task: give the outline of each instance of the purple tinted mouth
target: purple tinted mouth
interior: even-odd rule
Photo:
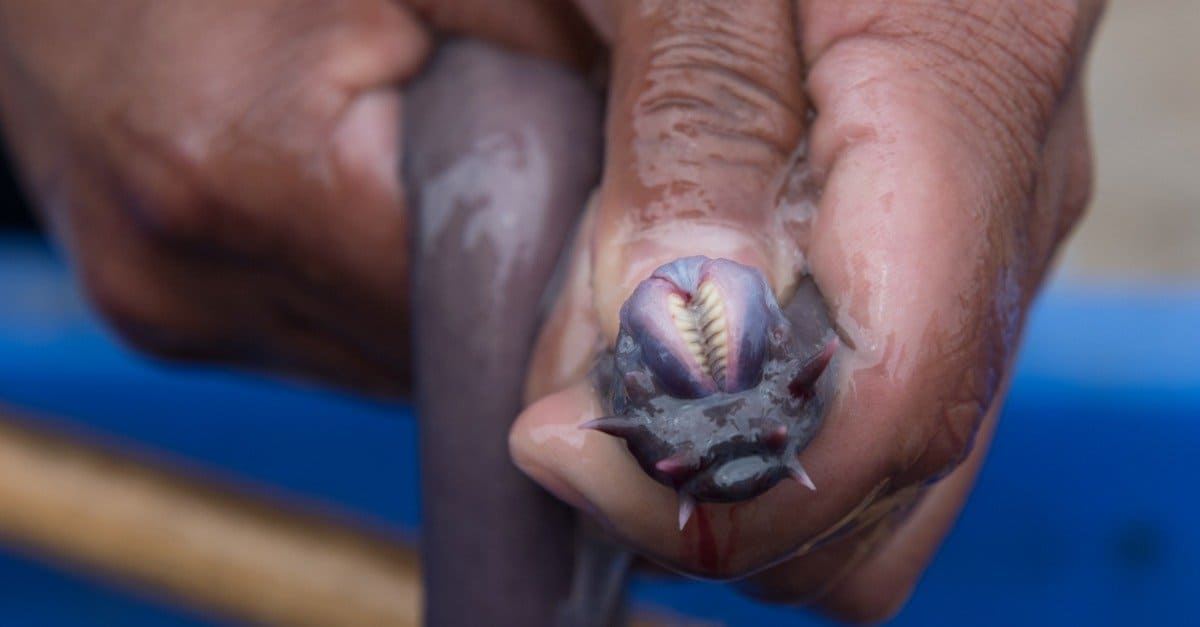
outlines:
[[[613,414],[582,425],[621,438],[645,472],[680,495],[680,527],[685,526],[696,501],[731,502],[754,498],[789,476],[813,490],[813,484],[796,457],[818,430],[824,403],[814,391],[838,344],[830,331],[823,329],[817,341],[800,342],[792,323],[780,308],[760,271],[729,260],[690,256],[662,266],[639,285],[623,307],[616,350],[598,365],[596,374]],[[817,321],[802,318],[796,322],[813,326]]]
[[[648,279],[642,282],[621,310],[621,325],[641,347],[644,361],[669,393],[682,398],[698,398],[716,392],[737,392],[753,386],[760,377],[766,350],[773,297],[762,274],[755,269],[722,259],[714,260],[703,257],[688,257],[662,266]]]

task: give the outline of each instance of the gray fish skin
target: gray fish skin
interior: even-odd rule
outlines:
[[[414,345],[421,462],[422,540],[426,624],[442,626],[492,625],[521,627],[554,624],[559,604],[568,596],[573,558],[573,514],[518,471],[508,455],[508,430],[521,408],[521,391],[547,288],[559,258],[600,171],[602,99],[580,77],[556,65],[473,42],[450,40],[440,46],[426,70],[406,91],[404,176],[414,217]]]

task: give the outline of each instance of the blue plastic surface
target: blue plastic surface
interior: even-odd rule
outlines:
[[[1129,624],[1200,625],[1200,608],[1193,594],[1200,586],[1200,507],[1192,499],[1200,438],[1200,294],[1144,290],[1079,290],[1057,285],[1035,307],[1009,399],[990,458],[962,518],[895,625]],[[53,415],[60,425],[167,455],[196,469],[232,478],[259,490],[295,496],[402,536],[417,531],[415,426],[408,409],[252,377],[154,364],[126,352],[107,335],[70,287],[60,264],[33,242],[0,239],[0,403]],[[0,625],[110,625],[188,627],[219,624],[57,567],[51,568],[0,552]],[[728,625],[824,625],[803,611],[758,605],[717,584],[638,579],[634,599]]]

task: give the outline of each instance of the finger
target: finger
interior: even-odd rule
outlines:
[[[800,251],[786,235],[794,216],[778,213],[775,196],[803,130],[804,104],[792,11],[785,2],[762,3],[750,11],[732,11],[720,2],[655,3],[652,11],[637,2],[623,2],[603,10],[606,23],[621,15],[620,45],[615,48],[604,179],[582,235],[577,239],[570,278],[541,339],[530,381],[531,401],[583,372],[592,362],[592,334],[600,327],[609,343],[616,337],[617,311],[636,285],[660,264],[692,253],[739,259],[766,270],[781,292],[786,292],[800,263]],[[584,3],[590,14],[598,7]]]
[[[85,292],[123,340],[142,351],[170,360],[227,364],[250,369],[298,376],[378,394],[394,396],[404,392],[404,379],[390,362],[380,361],[329,329],[327,298],[300,288],[292,280],[268,268],[227,259],[195,258],[160,240],[148,236],[132,215],[118,207],[117,200],[130,196],[115,191],[116,176],[99,164],[70,168],[71,178],[58,183],[52,196],[44,196],[60,241],[68,248]]]
[[[1046,252],[1030,236],[1055,223],[1037,207],[1057,208],[1065,195],[1047,192],[1033,207],[1027,202],[1044,164],[1038,161],[1054,109],[1073,70],[1074,56],[1045,42],[1072,41],[1076,17],[1047,22],[1052,30],[1031,43],[1027,22],[981,22],[1002,32],[972,33],[973,15],[956,13],[963,27],[928,33],[928,40],[899,35],[946,23],[947,14],[915,14],[871,21],[869,11],[844,13],[860,20],[859,31],[839,31],[814,11],[806,19],[805,43],[824,40],[826,47],[811,46],[809,88],[818,116],[811,137],[810,169],[823,190],[809,236],[807,265],[829,302],[846,347],[839,356],[837,394],[820,435],[804,453],[804,465],[820,487],[816,495],[785,483],[747,504],[701,507],[710,532],[675,532],[672,493],[629,466],[628,454],[608,441],[569,430],[598,409],[587,404],[586,385],[546,397],[524,415],[513,440],[517,461],[552,489],[600,515],[635,545],[661,560],[693,572],[721,576],[742,574],[791,553],[810,551],[825,538],[859,522],[856,517],[908,487],[947,472],[965,457],[1011,358],[1023,312],[1040,278]],[[663,254],[664,240],[654,240],[655,217],[666,215],[672,228],[685,227],[689,248],[709,243],[690,220],[715,215],[706,211],[668,213],[673,205],[658,203],[657,214],[616,213],[611,206],[637,206],[636,200],[619,203],[602,194],[593,257],[597,317],[608,338],[614,325],[611,304],[624,301],[631,281],[646,275],[646,268],[621,276],[620,270]],[[1033,66],[1047,74],[1028,77],[1008,109],[991,107],[1000,97],[976,101],[975,95]],[[1047,54],[1045,59],[1014,58],[1011,50],[971,51],[973,41],[998,42]],[[753,246],[743,262],[755,256],[777,283],[789,274],[760,261],[787,247]],[[622,125],[615,117],[610,129],[610,168],[636,162],[637,151],[620,154],[611,137]],[[627,168],[606,174],[604,195],[618,189]],[[978,52],[1021,67],[999,68],[971,56]],[[737,221],[724,221],[727,241],[738,241]],[[963,58],[944,57],[950,44],[968,46]],[[658,163],[672,164],[672,153],[654,153],[651,146]],[[721,174],[700,178],[698,189]],[[885,12],[896,5],[881,3],[874,7]]]
[[[428,36],[405,8],[386,0],[303,1],[169,5],[126,0],[112,5],[19,7],[5,12],[12,30],[0,74],[6,85],[0,103],[9,136],[33,186],[102,308],[138,346],[170,357],[225,360],[350,382],[396,393],[407,379],[407,221],[399,179],[399,81],[415,72],[428,48]],[[88,20],[107,24],[103,40],[90,38]],[[113,16],[134,11],[141,19],[120,21]]]
[[[976,446],[965,461],[951,472],[945,479],[931,487],[911,512],[904,511],[901,516],[883,529],[877,539],[860,540],[853,558],[845,561],[846,577],[825,581],[825,595],[814,602],[832,615],[848,622],[874,622],[895,615],[910,596],[919,578],[959,515],[985,459],[999,413],[998,407],[986,419],[977,437]],[[799,563],[791,566],[791,572],[813,572],[811,567]],[[794,599],[797,589],[807,592],[817,588],[789,586],[787,593]],[[764,580],[783,573],[768,573],[761,575]]]
[[[814,599],[831,613],[847,620],[877,621],[895,613],[904,602],[965,501],[989,443],[1000,406],[995,400],[973,443],[970,456],[941,483],[934,486],[915,510],[897,529],[883,530],[881,534],[852,544],[853,558],[841,568],[847,577],[831,581],[820,574],[830,572],[816,554],[804,556],[756,576],[756,583],[772,592],[772,597],[794,602]],[[1034,287],[1067,227],[1077,218],[1090,190],[1090,160],[1079,80],[1068,84],[1062,107],[1053,112],[1039,150],[1043,160],[1026,166],[1033,168],[1034,202],[1026,208],[1014,200],[1011,211],[1025,211],[1025,220],[1011,223],[1027,248],[1018,252]],[[839,77],[867,84],[850,64],[838,65],[839,59],[865,59],[867,55],[845,55],[845,50],[857,45],[853,35],[840,42],[842,52],[827,53],[814,67],[814,97],[835,114],[818,117],[813,134],[827,132],[829,138],[840,133],[822,124],[839,118],[837,112],[852,111],[825,99],[831,92],[820,88],[838,83]],[[914,478],[940,472],[940,465],[953,466],[965,444],[956,444],[945,436],[939,447],[935,436],[917,455],[905,454],[905,476]],[[822,17],[834,17],[815,10],[810,20],[816,41],[822,41]],[[981,203],[993,213],[1004,213],[1003,205]],[[877,35],[867,31],[857,41],[877,41]],[[990,326],[986,316],[973,322],[983,330]],[[928,105],[913,105],[914,110],[937,112]],[[820,144],[814,141],[814,159],[821,155]],[[855,121],[841,119],[844,123],[862,125],[862,114]],[[919,366],[927,371],[938,367],[936,363]],[[946,131],[940,144],[952,144]],[[997,171],[997,164],[977,174]],[[863,157],[841,157],[851,163]],[[973,281],[986,282],[986,276],[976,276]],[[888,100],[905,100],[892,94]],[[954,428],[948,421],[942,428]],[[980,164],[989,161],[975,157]],[[934,132],[925,139],[938,137]]]
[[[667,561],[713,574],[744,569],[766,555],[755,547],[718,566],[698,554],[684,555],[696,540],[680,538],[677,503],[674,493],[652,481],[631,462],[622,445],[600,434],[581,435],[577,425],[598,415],[589,387],[561,386],[590,361],[561,357],[584,344],[585,329],[599,329],[606,344],[615,338],[618,309],[639,282],[664,262],[694,254],[729,258],[765,270],[776,292],[786,299],[804,262],[793,233],[795,215],[778,211],[779,197],[803,130],[804,105],[792,10],[787,3],[765,3],[732,11],[726,3],[621,3],[607,134],[606,169],[583,245],[589,251],[567,275],[575,279],[548,324],[538,353],[554,353],[558,368],[534,368],[530,391],[561,389],[530,408],[515,428],[512,441],[517,463],[552,489],[609,519],[617,531]],[[543,371],[558,380],[543,386],[537,379]],[[722,513],[718,535],[730,524]],[[580,276],[588,279],[588,289],[579,289]]]
[[[1008,5],[988,22],[964,7],[897,11],[890,3],[867,3],[875,8],[848,19],[816,3],[805,7],[805,44],[810,66],[809,91],[818,114],[810,136],[810,165],[822,176],[823,194],[809,252],[813,274],[826,290],[863,371],[854,377],[855,394],[845,411],[862,416],[857,426],[893,439],[900,462],[920,477],[939,472],[963,458],[981,418],[989,407],[1017,339],[1022,313],[1040,281],[1054,240],[1041,235],[1057,232],[1058,215],[1067,201],[1062,166],[1075,151],[1052,150],[1047,160],[1038,158],[1073,114],[1058,108],[1070,88],[1078,60],[1073,56],[1094,17],[1049,10],[1033,18]],[[934,28],[941,38],[936,45],[915,46],[909,34]],[[989,89],[1013,94],[1001,106]],[[852,441],[871,441],[864,432],[846,433]],[[925,422],[905,422],[904,416],[936,416]],[[981,51],[973,48],[982,37],[995,48]]]
[[[400,8],[390,2],[361,0],[352,2],[289,4],[267,13],[280,19],[267,30],[254,30],[254,13],[210,24],[214,11],[163,11],[157,29],[219,30],[219,54],[197,57],[171,45],[151,52],[179,61],[166,70],[154,65],[142,70],[138,91],[170,94],[169,98],[140,98],[116,114],[103,146],[113,163],[131,162],[125,169],[143,195],[140,215],[148,227],[183,245],[213,245],[240,254],[303,261],[292,249],[308,251],[348,218],[356,241],[364,221],[377,228],[380,217],[394,218],[402,196],[396,178],[399,98],[395,83],[411,75],[428,53],[428,35]],[[289,216],[292,228],[278,229],[280,215]],[[196,109],[199,114],[180,120],[180,109]]]
[[[919,577],[959,514],[984,460],[999,414],[999,407],[994,407],[981,428],[976,446],[966,461],[940,482],[929,487],[896,493],[871,505],[874,513],[857,515],[857,529],[808,553],[755,575],[741,584],[743,590],[762,599],[779,603],[816,605],[837,619],[857,623],[874,623],[894,615],[908,598]]]
[[[1062,234],[1064,215],[1075,214],[1088,195],[1087,141],[1078,86],[1071,77],[1076,59],[1060,50],[1059,64],[1023,59],[1021,69],[977,65],[967,58],[951,64],[943,55],[979,39],[1033,51],[1011,13],[981,24],[968,13],[903,15],[880,6],[884,16],[865,14],[854,30],[839,15],[815,3],[806,12],[811,95],[818,113],[811,135],[811,164],[827,176],[810,252],[814,275],[828,290],[841,326],[857,347],[848,361],[859,361],[850,383],[855,394],[845,396],[824,434],[856,444],[845,453],[856,460],[885,459],[894,466],[881,469],[898,487],[945,473],[973,449],[969,462],[932,490],[920,507],[894,534],[876,538],[880,550],[863,563],[821,601],[833,611],[860,620],[878,620],[899,608],[961,506],[987,445],[998,409],[999,378],[1008,370],[1025,309]],[[822,582],[809,555],[758,576],[759,582],[794,600],[811,598]],[[1027,77],[1025,98],[998,109],[971,100],[997,85],[994,70],[1012,76],[1030,67],[1061,77],[1047,86]],[[937,50],[923,50],[897,34],[957,19],[962,27],[945,30]],[[1075,41],[1095,15],[1038,22],[1058,29],[1056,38],[1042,33],[1041,41]],[[846,481],[872,482],[851,464],[837,470]],[[962,91],[933,88],[949,78],[976,86]],[[981,418],[990,411],[988,426],[977,433]]]
[[[100,250],[80,252],[80,271],[91,272],[88,259],[125,267],[114,271],[128,279],[127,288],[108,280],[98,295],[138,292],[141,304],[108,317],[125,327],[130,319],[149,320],[136,335],[135,344],[160,355],[181,359],[205,358],[303,374],[341,384],[355,381],[394,393],[405,388],[409,373],[407,342],[408,220],[399,183],[396,147],[399,95],[383,89],[355,96],[333,130],[322,158],[326,175],[313,180],[304,167],[263,174],[273,188],[260,198],[236,180],[192,177],[196,170],[179,162],[154,141],[117,141],[130,147],[121,158],[101,157],[78,167],[105,177],[88,185],[109,194],[91,205],[74,200],[65,214],[69,222],[109,221],[120,233],[106,241],[98,228],[72,226],[74,246]],[[126,250],[111,248],[111,241],[127,241]],[[72,182],[68,194],[86,193]],[[214,157],[215,168],[227,167]]]
[[[606,166],[598,203],[592,258],[596,306],[606,337],[615,338],[617,311],[637,283],[649,275],[655,266],[683,255],[704,251],[713,257],[726,256],[763,269],[780,290],[793,280],[799,253],[781,233],[775,198],[784,169],[800,141],[804,117],[800,62],[795,46],[794,14],[787,3],[774,2],[736,8],[721,2],[620,3],[606,144]]]
[[[385,365],[390,376],[407,379],[408,218],[399,181],[400,94],[395,82],[413,74],[428,50],[428,38],[410,15],[391,2],[324,3],[310,14],[296,4],[287,9],[286,32],[270,31],[277,42],[267,54],[287,57],[259,59],[254,68],[276,67],[252,85],[234,86],[195,128],[163,129],[153,124],[172,115],[147,104],[106,146],[110,161],[124,164],[125,186],[131,194],[121,203],[131,207],[152,234],[181,253],[191,253],[197,266],[215,259],[262,268],[304,294],[287,305],[370,360]],[[235,50],[262,46],[235,27],[226,46]],[[181,85],[184,99],[205,98],[203,92]],[[222,71],[220,67],[194,69],[199,74]]]
[[[587,244],[593,239],[596,195],[592,193],[577,232],[570,244],[557,298],[543,323],[532,354],[523,395],[525,405],[568,387],[585,377],[595,361],[595,355],[606,348],[595,310],[592,306],[591,279],[591,249]]]

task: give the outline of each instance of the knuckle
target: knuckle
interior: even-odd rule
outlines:
[[[148,310],[144,305],[145,300],[142,295],[141,278],[134,273],[125,271],[120,265],[107,260],[103,260],[82,266],[81,281],[84,293],[97,311],[103,318],[118,329],[144,327],[151,317],[147,314]]]
[[[154,286],[140,273],[121,264],[107,261],[86,265],[80,277],[84,293],[95,309],[124,343],[141,352],[165,359],[181,358],[190,351],[180,337],[167,308],[162,305],[162,295],[157,293]]]
[[[99,269],[84,274],[83,280],[84,292],[98,313],[121,338],[138,350],[152,352],[155,346],[153,329],[161,326],[160,317],[146,305],[146,300],[138,283],[123,274],[115,274],[108,270]]]
[[[195,145],[185,130],[165,136],[128,123],[123,125],[124,137],[131,150],[130,166],[121,189],[123,203],[150,233],[168,241],[192,244],[212,241],[236,230],[244,222],[224,201],[219,186],[212,182],[214,167],[209,148]]]
[[[221,219],[217,214],[219,209],[213,205],[205,202],[195,194],[184,192],[180,193],[158,194],[153,197],[136,196],[129,199],[129,205],[142,219],[151,232],[167,241],[193,243],[208,241],[218,234]]]

